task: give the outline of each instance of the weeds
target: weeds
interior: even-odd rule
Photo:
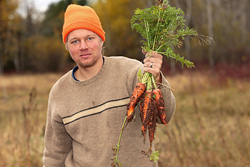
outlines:
[[[0,136],[0,167],[31,167],[42,166],[42,154],[44,147],[44,143],[43,139],[44,129],[46,121],[46,111],[47,105],[48,93],[54,83],[60,76],[48,74],[46,76],[38,75],[34,76],[28,75],[14,76],[0,76],[0,90],[5,90],[0,92],[0,127],[1,131]]]
[[[250,86],[249,81],[236,80],[232,79],[226,84],[221,85],[216,81],[217,77],[211,77],[205,73],[182,74],[171,77],[167,77],[171,85],[175,89],[174,93],[177,101],[176,111],[168,127],[169,135],[164,125],[158,125],[154,144],[159,153],[158,167],[195,167],[199,166],[206,167],[225,167],[241,167],[250,166],[250,144],[249,140],[250,136],[250,108],[249,104],[250,94]],[[42,154],[44,147],[43,140],[44,128],[46,121],[47,100],[49,91],[53,84],[59,77],[59,75],[46,75],[41,76],[24,76],[0,77],[1,81],[5,87],[8,96],[7,100],[3,98],[3,92],[0,91],[0,127],[1,131],[0,136],[0,167],[15,167],[42,166]],[[39,78],[39,82],[36,83],[37,78]],[[2,86],[0,90],[3,90]]]
[[[26,136],[26,144],[25,142],[26,147],[27,161],[27,166],[30,167],[31,167],[31,151],[30,144],[31,136],[33,132],[33,128],[31,122],[33,116],[34,118],[34,114],[32,114],[32,112],[36,112],[37,103],[35,101],[36,95],[37,97],[37,92],[35,87],[33,87],[29,95],[29,99],[27,105],[23,104],[22,108],[22,112],[24,120],[24,128]]]
[[[196,74],[191,76],[186,75],[180,77],[185,85],[184,87],[178,89],[173,85],[182,86],[179,81],[170,81],[177,99],[177,110],[172,120],[169,125],[169,130],[173,141],[172,150],[166,143],[171,142],[167,138],[167,131],[162,129],[157,132],[156,145],[156,149],[159,149],[160,154],[159,165],[161,167],[173,166],[178,167],[186,166],[191,167],[201,166],[205,167],[216,166],[231,166],[244,167],[250,165],[249,157],[250,153],[249,149],[243,149],[245,148],[249,148],[249,143],[247,140],[250,136],[249,124],[250,118],[249,112],[250,110],[249,105],[245,104],[250,97],[249,90],[250,87],[248,82],[233,80],[230,84],[225,87],[210,85],[209,79],[207,82],[202,82],[206,76],[200,77],[202,76]],[[180,100],[180,94],[177,93],[181,93],[183,97]],[[196,79],[190,81],[191,77]],[[245,90],[244,93],[240,90]],[[188,89],[187,93],[184,92]]]

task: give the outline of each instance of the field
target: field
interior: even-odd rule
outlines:
[[[250,107],[249,103],[250,95],[250,84],[248,79],[241,79],[212,75],[207,72],[184,72],[184,73],[166,77],[171,85],[177,101],[177,106],[175,114],[168,126],[168,130],[164,125],[158,125],[154,143],[160,154],[159,167],[236,167],[241,167],[250,166]],[[0,127],[1,131],[0,136],[0,167],[35,167],[42,166],[42,153],[44,148],[43,137],[46,120],[46,114],[48,94],[52,86],[62,74],[40,74],[38,75],[20,75],[0,76]]]

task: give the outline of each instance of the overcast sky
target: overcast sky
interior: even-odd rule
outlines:
[[[50,4],[55,2],[59,2],[61,0],[33,0],[35,4],[37,10],[41,11],[42,12],[43,12],[47,9]],[[89,0],[87,1],[91,3],[96,2],[96,0]]]
[[[55,3],[61,1],[59,0],[27,0],[25,1],[20,1],[21,3],[19,6],[18,12],[22,15],[25,16],[26,11],[26,7],[24,6],[25,2],[27,5],[27,1],[30,4],[34,3],[35,7],[38,12],[45,12],[48,7],[51,3]],[[89,3],[93,3],[97,1],[98,0],[88,0]]]
[[[20,1],[19,7],[18,9],[18,13],[19,13],[23,16],[25,17],[26,15],[26,10],[27,6],[26,6],[28,3],[31,8],[33,3],[37,12],[41,13],[45,12],[48,7],[51,3],[59,2],[61,0],[27,0],[25,1]]]
[[[51,3],[58,2],[61,0],[34,0],[34,2],[36,9],[40,11],[40,12],[44,12],[48,7]]]

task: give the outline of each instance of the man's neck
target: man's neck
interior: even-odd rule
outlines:
[[[76,73],[74,75],[76,79],[80,81],[84,81],[88,80],[92,78],[96,75],[98,74],[101,69],[103,65],[104,60],[101,56],[101,58],[99,62],[98,60],[94,66],[83,68],[85,67],[78,66],[78,70],[74,72]]]

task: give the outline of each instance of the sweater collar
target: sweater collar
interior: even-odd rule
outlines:
[[[74,80],[80,82],[77,78],[76,80],[74,73],[75,75],[75,72],[80,68],[76,65],[73,69],[72,72],[72,76]],[[104,61],[105,61],[104,57],[102,57],[103,59],[103,64],[104,66]]]

